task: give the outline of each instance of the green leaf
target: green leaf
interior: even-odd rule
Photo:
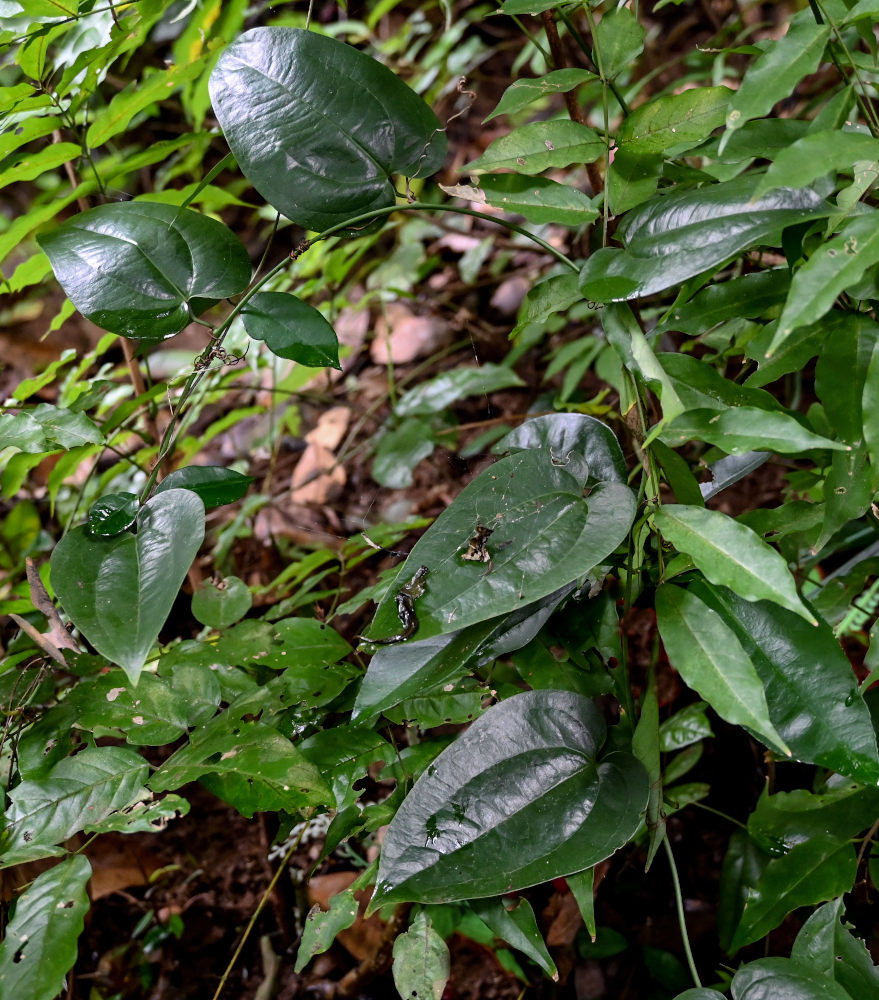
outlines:
[[[16,997],[29,1000],[52,1000],[65,990],[66,977],[78,955],[77,940],[84,926],[84,919],[90,905],[85,886],[93,871],[85,855],[75,855],[39,875],[16,902],[14,915],[5,929],[5,936],[0,946],[0,993],[7,997]]]
[[[770,795],[765,788],[749,818],[747,824],[749,834],[767,853],[778,854],[816,836],[831,835],[840,840],[849,840],[872,825],[879,810],[879,789],[837,779],[836,783],[819,794],[800,789]]]
[[[744,965],[736,973],[732,982],[732,1000],[822,1000],[857,1000],[835,982],[792,959],[780,958],[765,958]]]
[[[795,582],[784,559],[747,526],[718,511],[675,504],[665,504],[655,515],[656,526],[665,538],[690,557],[709,581],[728,587],[748,601],[769,600],[794,612],[813,625],[818,623],[798,595]]]
[[[126,533],[110,538],[92,537],[85,526],[74,529],[61,539],[52,553],[50,580],[64,611],[100,653],[123,667],[134,685],[172,606],[178,592],[204,537],[204,508],[200,499],[189,490],[169,490],[153,497],[139,511],[137,536]]]
[[[619,7],[606,13],[596,25],[594,34],[595,54],[602,79],[611,80],[625,69],[629,68],[643,50],[645,31],[629,8]]]
[[[37,239],[50,260],[57,279],[78,310],[100,327],[132,338],[160,341],[181,331],[197,313],[216,300],[242,292],[251,278],[250,260],[238,237],[222,223],[189,210],[150,202],[124,202],[104,205],[82,213]]]
[[[49,452],[52,448],[43,425],[39,422],[28,412],[23,411],[16,414],[4,413],[0,415],[0,448],[14,447],[26,454],[40,455]]]
[[[508,366],[487,363],[476,367],[464,367],[445,372],[420,384],[405,394],[397,403],[396,412],[398,416],[432,415],[443,412],[460,400],[476,395],[482,395],[508,388],[525,386],[525,382]]]
[[[577,903],[580,912],[593,943],[595,942],[597,935],[594,907],[595,883],[595,870],[591,868],[586,870],[566,877],[566,882]]]
[[[526,955],[549,976],[554,979],[558,980],[558,971],[541,934],[533,909],[526,898],[518,898],[509,909],[502,897],[473,900],[470,905],[473,910],[494,933],[498,937],[514,948]]]
[[[706,139],[713,130],[723,125],[732,92],[727,86],[693,88],[680,94],[656,98],[634,110],[623,122],[617,135],[617,143],[629,152],[641,155],[663,152],[672,147],[690,148]]]
[[[467,201],[490,206],[523,216],[527,220],[536,224],[555,223],[575,227],[585,225],[598,217],[598,211],[588,197],[575,187],[544,178],[509,174],[481,174],[478,179],[478,185],[438,186],[448,194]]]
[[[840,439],[850,445],[860,444],[863,439],[864,420],[862,403],[871,359],[879,339],[879,325],[867,315],[844,313],[840,323],[836,324],[832,337],[827,337],[815,369],[815,390],[823,405],[827,419]]]
[[[412,922],[408,930],[395,939],[393,947],[393,964],[392,969],[395,986],[402,1000],[441,1000],[450,975],[450,956],[448,948],[442,938],[433,928],[426,911],[422,909]]]
[[[555,462],[564,466],[571,460],[585,460],[587,472],[587,483],[593,484],[604,481],[627,482],[627,470],[622,450],[616,437],[607,425],[592,417],[573,413],[560,413],[533,418],[524,422],[507,434],[493,446],[492,452],[499,454],[530,449],[545,449],[550,451]]]
[[[77,143],[57,142],[35,152],[27,152],[6,162],[6,168],[0,171],[0,189],[11,183],[20,183],[31,181],[69,161],[77,161],[82,154],[82,149]]]
[[[794,275],[786,304],[766,356],[770,358],[789,335],[797,328],[816,321],[828,312],[841,292],[861,279],[867,269],[879,261],[879,212],[873,211],[848,220],[833,239],[823,243],[809,259]]]
[[[580,272],[580,288],[587,298],[602,302],[641,297],[673,287],[694,276],[714,269],[756,245],[779,245],[784,227],[831,214],[833,208],[811,189],[781,189],[760,200],[753,200],[753,177],[745,176],[727,182],[655,197],[627,215],[616,232],[626,249],[604,248],[592,254]]]
[[[607,857],[628,841],[639,825],[647,799],[648,783],[642,767],[630,753],[616,749],[600,755],[607,730],[599,709],[582,696],[560,691],[534,691],[518,694],[492,707],[436,759],[412,789],[391,823],[384,841],[372,907],[402,900],[438,902],[497,895],[577,872]]]
[[[674,1000],[725,1000],[724,995],[710,988],[698,987],[686,990],[682,993],[677,994]]]
[[[829,26],[819,24],[810,15],[790,26],[786,35],[776,41],[768,42],[766,50],[749,67],[732,101],[726,120],[727,130],[721,142],[719,152],[723,153],[731,135],[748,121],[766,115],[778,101],[788,99],[802,79],[818,69],[831,31]]]
[[[559,119],[550,121],[538,121],[520,127],[492,142],[481,157],[461,167],[461,172],[489,172],[508,168],[521,174],[534,175],[550,168],[562,168],[574,163],[583,164],[593,162],[607,153],[607,145],[593,129],[573,121]]]
[[[399,427],[389,431],[380,438],[375,454],[372,472],[373,477],[379,485],[400,490],[413,485],[412,471],[425,458],[429,457],[434,451],[436,443],[431,422],[414,417],[403,420]]]
[[[483,124],[503,114],[512,114],[547,95],[568,92],[586,81],[597,79],[594,73],[583,69],[570,68],[552,71],[542,77],[532,78],[521,78],[513,82],[505,91],[494,110],[483,120]]]
[[[216,644],[217,654],[241,666],[262,666],[282,670],[295,666],[306,677],[308,667],[325,668],[344,658],[352,650],[347,642],[332,628],[314,618],[289,618],[273,623],[254,620],[246,620],[224,632]],[[334,680],[344,675],[344,670],[338,666],[331,675]],[[309,686],[314,683],[314,676],[304,682]]]
[[[244,33],[224,51],[212,73],[209,87],[213,106],[228,143],[243,173],[272,206],[305,229],[322,230],[372,210],[394,205],[396,198],[391,174],[427,177],[442,166],[447,146],[445,131],[429,107],[384,65],[343,43],[315,32],[282,27],[258,27]]]
[[[768,391],[740,385],[724,376],[710,365],[689,355],[678,353],[661,353],[656,356],[664,370],[670,377],[673,388],[687,410],[702,408],[724,410],[728,408],[745,406],[785,413],[784,407]]]
[[[641,154],[629,152],[627,148],[623,147],[616,150],[614,157],[607,170],[606,191],[611,211],[615,214],[622,214],[640,205],[656,194],[658,184],[663,172],[663,156],[659,154]]]
[[[663,432],[662,437],[672,448],[693,440],[700,440],[715,445],[732,456],[753,450],[764,450],[787,454],[793,454],[817,448],[845,451],[849,450],[847,445],[816,434],[804,428],[800,422],[789,414],[761,409],[751,406],[737,406],[724,410],[700,408],[687,411],[675,417]]]
[[[700,336],[706,331],[727,320],[740,317],[749,318],[758,317],[770,308],[784,301],[790,282],[789,268],[778,267],[741,275],[728,281],[713,283],[700,291],[691,299],[683,304],[674,306],[660,328]]]
[[[634,495],[619,482],[600,482],[584,500],[581,479],[555,463],[548,450],[521,451],[495,463],[469,484],[416,544],[390,591],[381,602],[370,633],[384,635],[398,632],[395,594],[420,565],[429,568],[425,594],[416,601],[420,638],[454,631],[524,607],[581,577],[605,559],[625,538],[635,514]],[[493,529],[486,546],[492,565],[461,558],[480,524]]]
[[[87,524],[89,533],[94,536],[111,537],[116,535],[129,528],[135,522],[139,508],[139,500],[138,495],[126,492],[106,495],[94,503],[90,508],[87,515]]]
[[[706,702],[695,702],[677,711],[659,726],[660,749],[664,752],[672,752],[694,744],[714,735],[710,721],[705,712]],[[661,589],[669,589],[669,585],[664,585]]]
[[[755,186],[754,197],[758,198],[779,187],[805,187],[832,171],[850,171],[857,160],[879,160],[879,140],[862,133],[834,129],[810,133],[779,152],[764,175]]]
[[[44,777],[23,781],[8,793],[11,803],[6,815],[7,825],[2,835],[2,863],[4,867],[23,861],[53,855],[52,847],[136,800],[148,773],[147,762],[134,751],[120,747],[86,747],[74,756],[63,759]]]
[[[228,710],[192,734],[190,743],[174,753],[153,775],[148,784],[155,791],[172,790],[199,778],[212,791],[248,818],[258,811],[293,811],[310,806],[332,805],[334,801],[331,792],[318,771],[291,742],[275,729],[260,722],[240,722]]]
[[[315,765],[331,784],[337,811],[342,811],[355,803],[362,793],[362,789],[354,789],[354,783],[362,781],[371,765],[378,762],[391,763],[397,759],[397,752],[383,737],[367,727],[338,725],[332,728],[320,730],[300,743],[299,748],[305,757]]]
[[[103,434],[94,422],[83,413],[42,403],[29,413],[43,428],[49,440],[58,444],[67,449],[87,444],[101,444],[105,441]]]
[[[179,795],[170,794],[155,800],[146,789],[141,799],[126,807],[109,815],[98,823],[90,824],[86,831],[93,833],[119,832],[124,834],[161,832],[171,820],[183,817],[189,813],[190,803]]]
[[[869,363],[862,396],[862,406],[864,439],[874,469],[879,468],[879,341],[874,346],[871,358]]]
[[[655,672],[652,666],[648,672],[647,682],[640,700],[640,713],[632,740],[632,751],[645,769],[649,782],[649,792],[645,818],[646,827],[649,834],[649,843],[644,871],[649,870],[656,853],[665,836],[666,820],[663,810],[663,787],[659,738],[659,709],[655,683]]]
[[[309,367],[331,367],[341,370],[338,357],[338,339],[333,328],[319,311],[290,293],[280,292],[259,292],[250,299],[241,311],[241,317],[248,335],[263,342],[276,356],[295,361]]]
[[[156,488],[155,495],[171,489],[185,489],[190,490],[200,497],[207,509],[234,502],[243,497],[254,478],[219,466],[192,466],[169,473]]]
[[[330,901],[329,911],[322,911],[319,905],[314,905],[308,913],[302,931],[302,935],[295,962],[294,971],[298,974],[314,956],[323,953],[330,948],[339,932],[348,928],[354,923],[358,912],[358,903],[354,896],[353,892],[349,889],[334,896]]]
[[[192,612],[194,617],[204,625],[217,629],[223,629],[233,624],[246,615],[252,604],[252,597],[249,587],[237,576],[230,576],[217,581],[207,581],[194,592],[192,599]]]
[[[771,721],[798,761],[816,763],[867,784],[879,783],[879,753],[868,709],[857,689],[851,666],[829,626],[822,622],[816,628],[805,623],[802,618],[769,602],[750,603],[728,590],[699,584],[690,586],[703,600],[722,614],[726,623],[736,634],[763,683]]]
[[[658,626],[669,660],[687,684],[709,702],[721,717],[732,724],[745,726],[769,745],[787,751],[786,744],[772,724],[763,685],[759,676],[733,631],[724,622],[723,618],[691,592],[665,583],[657,590],[655,600]]]
[[[854,936],[849,925],[842,923],[844,909],[841,897],[818,908],[805,923],[798,934],[791,951],[791,959],[799,964],[836,982],[853,998],[867,997],[879,994],[879,969],[875,966],[863,940]]]

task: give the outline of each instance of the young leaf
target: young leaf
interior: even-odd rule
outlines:
[[[448,948],[442,938],[433,928],[426,911],[422,909],[412,922],[408,930],[395,939],[393,947],[393,964],[392,969],[395,986],[402,1000],[441,1000],[450,975],[450,956]]]
[[[312,367],[332,367],[340,371],[338,355],[338,339],[333,328],[319,311],[290,293],[278,292],[259,292],[250,299],[241,311],[241,317],[248,335],[254,339],[263,341],[274,355]]]
[[[675,504],[666,504],[654,515],[657,528],[678,550],[689,555],[709,581],[728,587],[745,599],[751,601],[769,600],[792,611],[814,625],[818,622],[801,601],[793,578],[784,559],[749,528],[718,511]]]
[[[768,744],[790,753],[771,721],[762,682],[733,631],[724,623],[723,618],[691,592],[665,583],[656,592],[657,623],[669,660],[687,684],[708,701],[721,717],[732,724],[746,726]]]
[[[606,144],[595,131],[584,125],[568,120],[561,119],[545,122],[535,122],[520,127],[494,141],[478,159],[463,166],[461,172],[489,172],[497,170],[510,169],[522,174],[533,175],[553,167],[562,168],[574,163],[589,163],[598,159],[607,152]]]
[[[372,907],[403,900],[438,902],[497,895],[579,871],[602,860],[626,843],[640,824],[649,786],[643,768],[629,752],[618,750],[599,755],[606,733],[605,721],[592,703],[579,695],[557,691],[533,691],[516,695],[492,707],[434,761],[401,805],[389,828],[384,841]]]
[[[596,79],[595,74],[585,69],[568,68],[554,71],[537,78],[521,78],[513,82],[506,90],[494,110],[483,121],[483,125],[502,114],[512,114],[545,96],[551,94],[568,92],[586,81]]]
[[[80,312],[103,329],[133,338],[159,341],[180,332],[196,314],[215,301],[243,291],[250,279],[251,267],[247,252],[236,235],[220,222],[187,209],[150,202],[125,202],[103,205],[80,214],[37,239],[50,260],[57,279]]]
[[[391,174],[426,177],[438,170],[445,158],[447,145],[444,127],[424,101],[382,64],[338,40],[311,31],[282,27],[258,27],[244,33],[224,51],[210,77],[210,96],[225,137],[243,173],[273,207],[304,228],[317,231],[342,223],[361,213],[394,205],[396,197]]]
[[[176,489],[158,494],[140,508],[137,535],[126,533],[110,538],[92,537],[84,526],[72,530],[60,540],[51,556],[50,582],[64,610],[97,650],[126,671],[132,683],[136,684],[142,667],[170,611],[181,584],[201,544],[204,534],[204,505],[192,491]]]
[[[623,122],[617,135],[617,142],[622,148],[639,155],[661,153],[672,147],[681,147],[681,151],[702,142],[715,129],[723,124],[732,92],[727,86],[694,88],[679,94],[656,98],[635,109]]]
[[[723,153],[731,135],[751,119],[765,116],[778,101],[789,98],[800,81],[806,76],[815,72],[820,64],[831,30],[828,25],[819,25],[810,15],[791,25],[785,36],[776,41],[770,41],[765,51],[750,67],[732,101],[726,120],[727,130],[721,142],[719,152]]]
[[[4,997],[32,1000],[52,1000],[64,991],[66,978],[77,957],[77,940],[84,926],[84,919],[90,905],[85,886],[93,871],[85,855],[75,855],[39,875],[16,902],[15,913],[5,930],[5,936],[0,946],[0,992]]]

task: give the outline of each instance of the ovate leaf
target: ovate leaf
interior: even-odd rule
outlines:
[[[595,74],[585,69],[567,68],[553,71],[543,76],[536,78],[521,78],[515,81],[507,88],[493,112],[483,120],[483,124],[502,114],[511,114],[518,111],[544,96],[552,94],[568,92],[587,80],[596,79]]]
[[[835,129],[809,133],[778,153],[771,165],[755,187],[754,196],[758,198],[779,187],[805,187],[831,171],[848,170],[859,160],[879,160],[879,140],[865,134]]]
[[[181,584],[201,544],[204,534],[204,506],[198,496],[189,490],[169,490],[153,497],[141,508],[137,520],[137,534],[124,533],[111,538],[92,537],[85,526],[74,529],[61,539],[51,556],[51,582],[63,609],[98,651],[123,668],[135,685],[142,667],[170,611]]]
[[[561,119],[545,122],[535,122],[520,127],[492,142],[483,155],[463,167],[461,171],[488,172],[503,169],[510,169],[522,174],[531,175],[553,167],[560,168],[575,163],[591,163],[606,153],[607,148],[604,142],[594,130],[576,122]]]
[[[402,1000],[441,1000],[450,974],[450,956],[448,948],[442,938],[433,928],[426,910],[420,910],[407,931],[396,938],[393,947],[393,964],[392,969],[395,986]]]
[[[715,129],[723,124],[732,91],[728,87],[697,87],[679,94],[656,98],[636,109],[625,119],[617,135],[618,144],[632,153],[642,155],[662,152],[673,147],[687,148],[703,141]]]
[[[238,237],[222,223],[187,209],[145,201],[106,204],[82,213],[37,239],[50,260],[57,279],[80,312],[103,329],[136,339],[161,340],[179,332],[212,302],[243,291],[252,276],[249,258]]]
[[[743,965],[737,972],[732,981],[732,1000],[821,1000],[856,1000],[837,983],[792,959],[780,958],[766,958]]]
[[[848,446],[809,431],[790,414],[748,406],[733,406],[724,410],[702,407],[689,410],[675,417],[663,432],[663,439],[674,448],[693,440],[701,440],[717,446],[733,456],[754,450],[767,450],[784,454],[797,453],[817,448],[846,451]]]
[[[474,203],[487,205],[521,215],[529,221],[539,224],[557,223],[569,226],[583,226],[598,217],[598,211],[587,196],[574,187],[545,178],[524,176],[511,174],[481,174],[478,179],[478,185],[438,186],[448,194]]]
[[[318,310],[291,294],[282,292],[261,292],[254,295],[242,310],[241,315],[247,333],[254,339],[264,341],[274,355],[308,366],[340,368],[338,356],[338,339],[333,328]]]
[[[243,618],[252,605],[252,597],[249,587],[237,576],[230,576],[217,581],[206,581],[192,596],[192,611],[195,618],[203,624],[216,629],[223,629]]]
[[[155,489],[156,495],[171,489],[188,489],[201,498],[206,508],[211,508],[234,502],[243,497],[254,478],[219,466],[192,466],[170,472]]]
[[[647,801],[648,783],[644,769],[628,751],[617,750],[601,753],[607,730],[599,709],[582,696],[562,691],[532,691],[516,695],[492,707],[438,757],[418,781],[392,821],[383,844],[373,906],[403,900],[439,902],[498,895],[582,870],[605,858],[627,842],[637,828]]]
[[[442,412],[458,401],[476,395],[484,395],[507,388],[524,386],[525,382],[508,366],[488,363],[475,367],[462,367],[436,376],[406,393],[396,405],[397,416],[431,415]]]
[[[93,536],[111,537],[120,533],[130,527],[135,521],[139,507],[139,500],[138,495],[126,492],[106,495],[97,501],[90,507],[87,517],[88,530]]]
[[[446,151],[445,131],[429,107],[384,65],[342,42],[314,32],[282,27],[259,27],[246,32],[224,51],[210,78],[211,101],[227,141],[243,173],[274,208],[306,229],[322,230],[364,212],[393,205],[396,197],[391,174],[426,177],[441,167]]]
[[[26,997],[30,1000],[52,1000],[64,991],[66,977],[77,958],[77,940],[83,928],[85,915],[90,907],[86,887],[92,871],[90,863],[84,855],[75,855],[39,875],[17,901],[14,916],[6,928],[4,940],[0,944],[0,994],[6,997]]]

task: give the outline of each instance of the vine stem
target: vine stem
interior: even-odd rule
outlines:
[[[667,834],[663,838],[663,844],[670,867],[674,889],[676,907],[686,959],[692,977],[697,988],[702,988],[702,983],[697,970],[690,943],[687,928],[679,877],[673,853]]]

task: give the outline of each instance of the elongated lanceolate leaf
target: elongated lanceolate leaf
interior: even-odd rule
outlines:
[[[367,211],[392,206],[396,198],[391,174],[426,177],[442,166],[447,146],[444,130],[428,105],[386,67],[346,44],[314,32],[282,27],[259,27],[246,32],[224,51],[210,77],[210,97],[227,141],[243,173],[274,208],[306,229],[323,230]]]
[[[280,292],[261,292],[253,296],[242,310],[241,317],[248,335],[257,340],[264,341],[269,350],[279,357],[295,361],[306,366],[340,368],[338,356],[338,339],[331,325],[317,309],[291,294]]]
[[[756,185],[754,195],[756,199],[778,187],[805,187],[829,172],[839,170],[850,170],[858,160],[879,160],[879,140],[869,135],[857,132],[845,132],[838,129],[829,129],[808,134],[779,152],[766,172]]]
[[[553,167],[564,167],[574,163],[591,163],[606,153],[607,146],[597,133],[589,127],[570,120],[555,120],[546,122],[535,122],[520,127],[492,142],[483,155],[460,169],[464,172],[487,172],[504,169],[511,169],[521,174],[532,175]]]
[[[732,980],[732,1000],[861,1000],[853,997],[837,983],[797,961],[784,958],[765,958],[742,966]]]
[[[418,639],[453,631],[529,605],[585,574],[605,559],[624,539],[635,515],[635,499],[630,489],[620,482],[602,482],[584,499],[581,478],[575,478],[566,468],[556,464],[549,450],[526,450],[502,459],[471,482],[417,543],[392,587],[381,602],[370,635],[392,635],[399,631],[395,596],[419,566],[427,566],[426,591],[415,604],[420,624]],[[480,525],[492,530],[485,547],[492,564],[462,558]]]
[[[721,616],[688,590],[665,584],[658,589],[656,595],[657,623],[669,660],[687,684],[709,703],[720,716],[732,724],[746,726],[769,745],[789,752],[771,721],[762,682],[735,634],[724,622]]]
[[[642,297],[670,288],[698,274],[711,270],[756,245],[780,245],[782,229],[791,225],[830,214],[834,209],[812,190],[782,188],[758,200],[753,199],[753,177],[748,176],[721,183],[653,198],[626,216],[616,233],[626,249],[606,248],[593,253],[580,272],[580,289],[589,299],[605,302]]]
[[[83,213],[37,239],[52,265],[56,278],[79,311],[103,329],[137,339],[160,340],[180,332],[198,313],[217,300],[243,291],[252,276],[249,258],[238,237],[222,223],[187,209],[143,201],[107,204]]]
[[[206,509],[234,502],[243,497],[254,478],[219,466],[191,466],[173,471],[156,487],[155,493],[157,494],[173,489],[186,489],[192,491],[201,498]]]
[[[767,410],[751,406],[734,406],[724,410],[703,408],[688,410],[677,416],[663,431],[663,438],[670,446],[677,447],[686,441],[701,440],[715,445],[733,456],[754,450],[765,450],[788,454],[819,448],[841,451],[849,450],[848,446],[809,431],[796,419],[787,413]]]
[[[157,494],[141,508],[137,518],[137,535],[125,533],[109,538],[91,536],[85,526],[74,529],[60,540],[51,556],[51,583],[64,610],[78,628],[101,654],[123,667],[134,685],[204,537],[204,504],[192,490],[174,489]]]
[[[467,201],[490,206],[521,215],[529,221],[539,224],[554,223],[570,226],[583,226],[598,217],[598,211],[587,196],[577,189],[547,178],[521,176],[517,174],[481,174],[478,179],[478,186],[470,185],[438,186],[448,194]]]
[[[583,696],[561,691],[531,691],[507,699],[489,710],[434,761],[401,805],[384,840],[373,906],[403,900],[438,902],[496,895],[580,871],[608,856],[627,842],[639,825],[647,801],[648,783],[644,769],[630,753],[619,750],[601,754],[607,728],[599,710]]]
[[[502,114],[511,114],[527,106],[540,98],[551,94],[568,92],[586,81],[596,79],[596,75],[588,70],[573,68],[552,71],[544,76],[536,78],[521,78],[513,82],[504,93],[494,111],[483,120],[483,124]]]
[[[687,148],[703,141],[717,128],[723,124],[732,92],[728,87],[697,87],[679,94],[660,97],[650,101],[633,111],[623,122],[617,135],[617,144],[639,155],[663,152],[673,147]]]
[[[769,600],[796,613],[812,624],[818,623],[797,594],[795,582],[784,559],[749,528],[721,512],[693,506],[666,503],[655,515],[656,526],[667,540],[691,557],[696,565],[711,582],[726,586],[748,601]]]
[[[0,996],[33,1000],[53,1000],[64,991],[66,975],[77,959],[77,939],[82,931],[89,906],[86,884],[92,873],[91,865],[85,855],[76,855],[60,863],[37,877],[16,903],[14,916],[6,928],[4,940],[0,944]]]

